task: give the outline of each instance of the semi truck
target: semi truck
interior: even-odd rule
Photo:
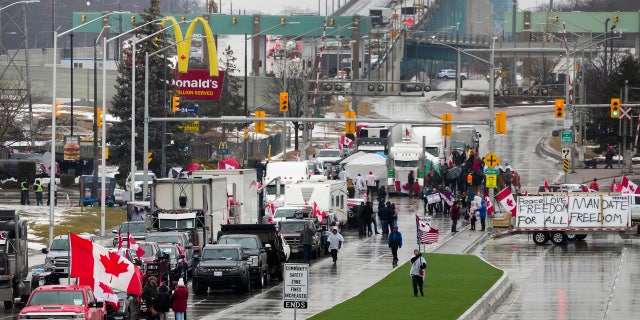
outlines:
[[[640,237],[640,231],[638,227],[637,216],[632,209],[633,195],[623,194],[589,193],[574,192],[570,193],[551,193],[523,196],[518,197],[514,215],[509,212],[502,218],[493,218],[492,224],[495,231],[491,234],[492,238],[502,237],[519,234],[528,234],[535,244],[541,245],[550,241],[554,244],[561,245],[569,241],[584,240],[588,235],[607,234],[618,234],[624,239]]]
[[[343,225],[347,223],[348,215],[347,199],[348,197],[346,181],[334,180],[323,180],[327,178],[320,175],[314,175],[311,181],[302,182],[295,184],[290,184],[285,186],[285,205],[316,205],[316,209],[334,215],[339,225]],[[327,222],[333,219],[327,218]]]
[[[259,208],[258,189],[256,169],[237,169],[235,170],[201,170],[193,171],[192,177],[197,178],[226,178],[226,194],[223,188],[214,189],[213,192],[220,196],[225,194],[228,198],[229,206],[229,211],[223,223],[258,223],[261,217]]]
[[[198,249],[213,241],[218,223],[213,222],[222,220],[227,211],[227,198],[225,193],[219,190],[226,188],[227,182],[225,178],[194,179],[178,179],[167,178],[154,180],[151,196],[151,213],[145,216],[154,231],[186,231],[190,235],[194,250],[194,254],[198,254]]]
[[[11,309],[16,302],[22,304],[26,303],[33,289],[37,287],[41,281],[46,281],[44,272],[39,273],[28,270],[27,220],[21,219],[17,211],[11,210],[0,210],[0,300],[4,302],[5,309]]]
[[[366,127],[362,127],[359,132],[358,137],[356,140],[357,151],[362,151],[371,153],[380,152],[387,154],[388,152],[388,145],[389,127],[381,125],[373,126],[366,125]]]
[[[387,161],[388,174],[387,183],[387,193],[409,193],[408,184],[408,175],[412,170],[415,178],[414,189],[414,194],[419,194],[419,191],[422,186],[424,181],[425,161],[425,154],[422,145],[412,141],[406,140],[395,144],[390,149]]]

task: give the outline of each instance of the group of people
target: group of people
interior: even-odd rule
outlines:
[[[152,275],[147,281],[143,288],[142,297],[147,307],[147,320],[166,320],[169,311],[172,309],[175,315],[175,320],[186,320],[187,302],[189,292],[182,277],[178,280],[176,288],[171,293],[168,285],[165,283],[158,285],[158,279]]]
[[[379,200],[378,202],[377,213],[374,211],[373,202],[368,200],[365,202],[361,202],[361,204],[353,209],[354,213],[356,214],[359,233],[362,236],[377,234],[381,233],[385,236],[389,235],[389,230],[397,224],[398,213],[395,204],[388,201],[386,202]],[[380,222],[380,232],[378,229],[376,218],[378,218]]]
[[[43,193],[44,189],[42,184],[41,184],[40,180],[36,180],[31,186],[25,178],[19,184],[20,189],[20,193],[21,205],[31,205],[30,201],[29,190],[33,189],[35,196],[36,201],[36,205],[43,205]],[[49,201],[47,201],[47,205],[49,205]]]

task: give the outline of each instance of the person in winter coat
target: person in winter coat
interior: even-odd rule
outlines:
[[[392,229],[392,232],[389,234],[388,241],[389,248],[391,249],[393,257],[392,266],[396,268],[398,261],[397,253],[398,249],[402,247],[402,235],[398,230],[398,226],[394,225]]]
[[[344,241],[344,239],[340,233],[338,233],[338,229],[337,227],[333,227],[332,231],[327,240],[329,243],[329,248],[332,258],[334,266],[335,265],[338,259],[338,252],[341,248],[342,245]],[[178,320],[180,319],[175,319]]]
[[[165,284],[163,284],[159,287],[156,299],[154,301],[153,306],[159,315],[157,319],[163,320],[167,320],[167,314],[170,310],[171,302],[172,299],[171,294],[169,291],[169,287]]]
[[[180,278],[178,282],[177,288],[173,291],[172,298],[172,309],[175,314],[175,320],[185,320],[185,318],[187,307],[187,301],[189,294],[189,292],[185,285],[183,278]]]
[[[147,282],[144,286],[142,292],[142,298],[145,302],[147,306],[152,306],[153,302],[157,297],[158,289],[157,283],[157,279],[155,276],[151,276],[147,281]]]
[[[457,232],[456,227],[457,229],[457,223],[460,218],[460,213],[459,200],[455,200],[453,204],[450,209],[450,218],[452,222],[451,231],[453,233]]]
[[[422,257],[420,252],[418,249],[414,249],[414,257],[411,258],[411,264],[410,275],[412,279],[412,284],[415,298],[417,295],[419,290],[421,295],[424,296],[423,287],[425,274],[426,264],[426,260]]]
[[[414,184],[415,180],[414,171],[412,170],[410,170],[408,176],[408,181],[409,195],[412,197],[414,194]]]
[[[389,233],[388,223],[389,219],[389,213],[390,209],[386,206],[384,202],[380,202],[378,206],[378,217],[380,221],[382,233],[382,235],[388,235]]]
[[[479,213],[479,214],[481,225],[481,230],[479,231],[484,231],[485,229],[485,222],[487,214],[487,208],[485,200],[482,200],[480,207],[475,210]]]

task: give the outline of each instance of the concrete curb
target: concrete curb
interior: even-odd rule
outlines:
[[[457,319],[462,320],[472,320],[487,319],[491,314],[502,302],[510,293],[512,289],[512,284],[509,279],[508,274],[505,272],[501,278],[472,306]]]

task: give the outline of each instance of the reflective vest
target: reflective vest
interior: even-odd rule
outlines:
[[[41,184],[36,184],[38,183],[34,184],[34,192],[43,192],[43,188]]]
[[[471,185],[472,183],[472,174],[470,173],[469,172],[466,178],[468,184]]]
[[[22,181],[24,182],[21,182],[20,187],[21,191],[24,191],[29,189],[27,185],[26,181]]]

